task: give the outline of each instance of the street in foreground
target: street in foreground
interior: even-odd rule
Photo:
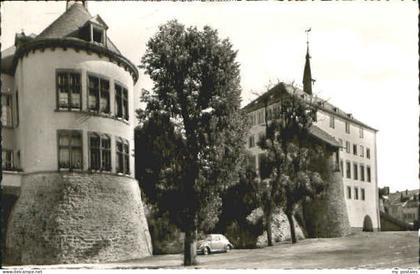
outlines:
[[[419,268],[419,243],[418,232],[408,231],[393,232],[357,233],[344,238],[322,239],[309,239],[303,240],[294,245],[289,242],[282,243],[276,246],[258,249],[233,250],[228,253],[213,254],[206,256],[198,256],[199,265],[194,268],[213,269],[213,268],[232,269],[242,268],[261,269],[277,268],[281,269],[290,268],[356,268]],[[160,255],[132,261],[102,264],[82,264],[39,266],[19,266],[6,268],[30,268],[53,269],[67,268],[100,269],[104,268],[109,269],[161,268],[182,268],[182,253],[173,255]]]

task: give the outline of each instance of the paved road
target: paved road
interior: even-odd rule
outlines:
[[[193,268],[208,268],[212,269],[221,268],[227,269],[250,268],[266,269],[309,268],[412,268],[419,269],[419,243],[418,232],[379,232],[375,233],[359,233],[344,238],[322,239],[309,239],[303,240],[293,245],[287,242],[271,247],[257,249],[233,250],[226,254],[213,254],[206,256],[198,256],[199,265]],[[160,255],[132,261],[104,264],[66,265],[45,266],[45,268],[111,268],[115,269],[138,268],[177,268],[182,267],[182,254],[174,255]]]

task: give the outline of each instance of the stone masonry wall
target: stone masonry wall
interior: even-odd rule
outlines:
[[[150,236],[138,185],[134,179],[126,177],[104,174],[70,173],[40,173],[24,176],[22,183],[21,194],[11,213],[7,230],[6,247],[6,264],[46,264],[69,263],[106,262],[112,261],[134,259],[152,255],[152,249]]]
[[[323,197],[303,204],[303,213],[305,221],[305,228],[309,238],[313,238],[318,237],[322,238],[337,237],[341,237],[350,234],[351,230],[347,213],[346,204],[344,198],[344,193],[342,177],[340,172],[333,172],[330,177],[328,187]]]
[[[271,226],[272,230],[272,237],[273,243],[281,242],[286,241],[291,239],[290,225],[286,215],[281,208],[276,208],[272,216],[272,222]],[[263,212],[261,208],[257,208],[247,218],[249,222],[254,223],[256,222],[256,220],[263,217]],[[264,247],[268,245],[267,236],[267,232],[264,230],[263,234],[258,236],[256,240],[256,247]],[[305,237],[303,232],[297,221],[295,219],[295,231],[297,239],[304,239]]]

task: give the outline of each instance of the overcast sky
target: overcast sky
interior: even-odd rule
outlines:
[[[378,159],[378,186],[390,186],[392,191],[419,188],[418,131],[418,80],[417,25],[418,8],[416,1],[369,1],[349,2],[345,1],[331,2],[195,2],[191,3],[167,2],[91,2],[87,5],[92,15],[100,14],[109,27],[108,35],[124,55],[137,65],[145,50],[146,41],[156,32],[159,25],[175,18],[181,23],[201,27],[207,25],[217,29],[220,37],[229,39],[238,51],[237,59],[241,66],[241,80],[243,105],[256,97],[255,93],[262,93],[269,82],[281,81],[301,84],[306,50],[306,36],[304,30],[311,26],[310,46],[312,73],[315,79],[314,92],[365,123],[379,130],[377,137]],[[39,33],[65,11],[65,2],[1,2],[2,33],[1,38],[2,50],[14,44],[14,33],[24,30],[26,34]],[[152,83],[142,74],[139,79],[141,88],[150,88]]]

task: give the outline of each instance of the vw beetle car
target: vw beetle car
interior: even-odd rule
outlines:
[[[200,254],[207,255],[211,253],[220,252],[229,252],[233,247],[233,246],[225,236],[221,234],[209,234],[202,240],[198,241],[197,246],[197,253]]]

